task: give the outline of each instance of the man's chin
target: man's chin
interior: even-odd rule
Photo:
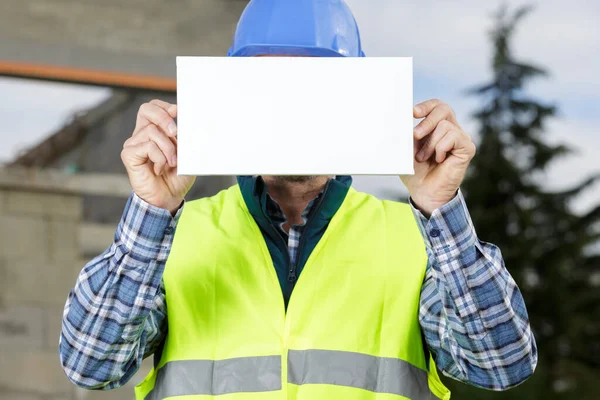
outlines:
[[[280,182],[295,183],[304,183],[309,182],[314,180],[318,177],[316,176],[300,175],[288,175],[284,176],[274,176],[275,179]]]

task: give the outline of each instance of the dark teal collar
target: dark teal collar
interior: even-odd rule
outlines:
[[[267,194],[266,187],[263,180],[258,176],[238,176],[237,179],[244,200],[251,214],[260,225],[272,223],[266,211],[266,198]],[[328,181],[323,193],[323,197],[320,201],[320,205],[312,217],[323,222],[329,222],[341,205],[352,182],[351,176],[336,176],[336,178]]]

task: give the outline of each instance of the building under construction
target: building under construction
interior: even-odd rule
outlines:
[[[173,0],[168,2],[155,0],[103,1],[81,0],[3,0],[0,9],[0,76],[45,80],[109,87],[112,95],[99,105],[76,114],[60,129],[19,155],[0,170],[0,257],[0,399],[17,400],[82,399],[128,399],[132,397],[132,388],[148,371],[148,365],[124,388],[109,392],[79,390],[69,383],[59,364],[58,347],[62,309],[67,295],[83,265],[109,245],[130,189],[120,157],[123,142],[132,134],[139,105],[156,97],[176,104],[175,57],[183,55],[225,55],[235,28],[235,24],[246,4],[246,0]],[[199,177],[188,197],[195,198],[210,195],[234,183],[233,177]]]

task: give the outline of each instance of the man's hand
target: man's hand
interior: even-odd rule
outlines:
[[[174,119],[177,114],[177,106],[160,100],[152,100],[151,102],[143,104],[138,111],[135,129],[132,135],[124,144],[121,157],[127,171],[133,190],[141,199],[154,206],[169,210],[172,214],[176,212],[195,180],[194,176],[178,176],[176,168],[177,164],[177,142],[176,138],[177,128]]]
[[[414,128],[414,136],[415,174],[400,177],[408,189],[413,203],[428,217],[436,209],[442,206],[454,198],[460,185],[464,178],[468,165],[475,154],[476,148],[469,135],[464,132],[458,123],[452,109],[440,100],[434,99],[416,105],[413,112],[415,118],[425,118]]]

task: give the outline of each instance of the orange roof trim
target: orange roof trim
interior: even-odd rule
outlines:
[[[176,79],[155,76],[128,74],[98,70],[26,63],[0,60],[0,75],[30,78],[70,82],[115,87],[121,87],[172,92],[176,92]]]

